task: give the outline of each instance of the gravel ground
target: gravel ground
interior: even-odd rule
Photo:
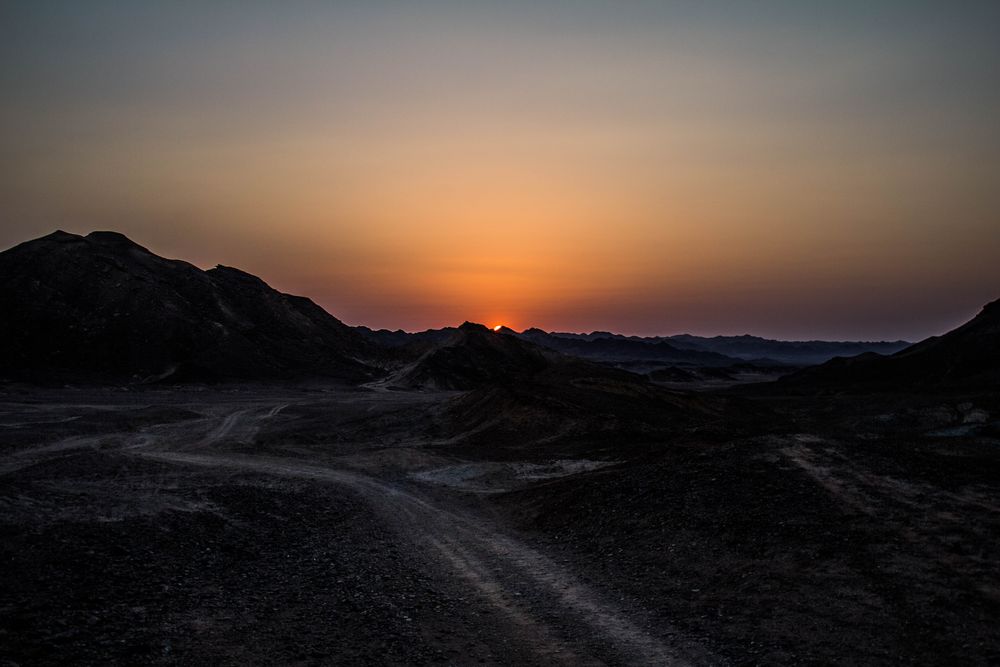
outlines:
[[[3,598],[0,654],[15,663],[184,663],[519,664],[681,664],[706,658],[671,626],[649,626],[647,617],[578,579],[572,567],[528,546],[492,522],[477,499],[461,493],[426,493],[399,461],[439,461],[439,457],[383,456],[384,466],[373,465],[373,452],[385,453],[384,442],[351,440],[344,433],[367,434],[373,421],[392,421],[426,403],[426,397],[344,392],[322,397],[249,393],[197,396],[105,396],[106,404],[51,400],[4,404],[3,472],[0,482],[0,519]],[[301,421],[316,420],[317,403],[328,409],[323,429],[341,431],[322,448],[307,439]],[[563,474],[593,466],[583,463],[514,466],[523,473]],[[107,430],[74,427],[92,422],[105,423]]]
[[[866,400],[861,404],[763,399],[729,438],[720,424],[667,433],[641,429],[643,441],[623,440],[614,428],[591,438],[500,444],[458,438],[443,417],[453,392],[382,392],[330,387],[189,387],[182,390],[8,390],[0,398],[0,662],[23,664],[829,664],[991,664],[1000,661],[999,619],[1000,445],[992,419],[1000,406],[979,397],[957,401]]]

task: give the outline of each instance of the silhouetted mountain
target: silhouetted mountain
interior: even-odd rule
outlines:
[[[631,339],[601,331],[590,334],[550,334],[534,327],[519,333],[507,327],[503,327],[495,333],[513,336],[551,350],[580,358],[607,363],[636,362],[652,362],[658,364],[678,364],[700,366],[726,366],[737,363],[742,360],[716,353],[697,350],[682,350],[666,342],[640,339]],[[432,346],[445,341],[455,333],[455,328],[434,329],[413,333],[403,331],[373,330],[363,327],[356,327],[357,331],[373,342],[381,345],[410,351],[415,354],[426,352]]]
[[[578,357],[614,364],[625,364],[629,362],[648,362],[653,364],[695,366],[699,367],[728,366],[748,361],[760,366],[803,366],[819,364],[838,356],[850,356],[868,352],[892,354],[910,345],[907,341],[778,341],[750,335],[703,337],[688,334],[652,337],[627,336],[605,331],[586,333],[549,332],[536,328],[529,328],[519,334],[504,326],[499,332],[516,335],[542,346]],[[374,330],[357,326],[359,333],[380,345],[414,350],[418,354],[427,350],[429,345],[442,342],[454,332],[454,328],[434,329],[413,333],[402,331]]]
[[[775,362],[799,366],[819,364],[838,356],[848,356],[871,351],[889,355],[910,345],[907,341],[874,342],[854,341],[780,341],[749,335],[704,337],[687,334],[649,337],[627,336],[604,331],[596,331],[586,334],[557,332],[547,333],[537,329],[529,329],[524,334],[537,335],[544,334],[558,338],[592,342],[607,339],[655,344],[667,343],[680,350],[716,353],[734,359],[767,364]]]
[[[430,329],[425,331],[411,333],[400,329],[394,330],[383,329],[375,330],[365,326],[358,326],[354,329],[363,336],[373,342],[384,347],[397,348],[411,346],[415,343],[427,343],[434,344],[446,341],[457,329],[453,327],[447,327],[440,329]]]
[[[848,358],[836,358],[822,365],[789,375],[780,381],[783,386],[840,389],[893,389],[897,390],[945,388],[992,389],[1000,388],[1000,299],[987,304],[975,318],[955,330],[938,337],[932,337],[889,356],[870,353]]]
[[[883,354],[892,354],[910,345],[907,341],[880,341],[876,342],[856,341],[786,341],[772,340],[750,335],[704,337],[682,334],[664,338],[675,346],[685,349],[710,351],[745,360],[771,360],[796,365],[810,365],[822,363],[838,356],[848,356],[871,352]]]
[[[728,366],[741,360],[714,352],[698,350],[682,350],[667,342],[654,340],[636,339],[600,332],[584,336],[574,337],[548,333],[536,328],[524,330],[521,337],[539,345],[568,354],[597,361],[608,362],[645,361],[667,364],[678,364],[702,366]]]
[[[717,424],[725,400],[716,397],[676,393],[653,384],[647,377],[567,355],[532,343],[516,335],[494,331],[478,324],[465,323],[445,342],[438,345],[385,381],[386,385],[401,388],[450,389],[467,391],[442,406],[442,422],[448,426],[441,436],[464,441],[473,435],[477,443],[491,445],[539,446],[569,441],[604,446],[609,433],[626,434],[636,443],[657,433],[694,423]]]
[[[356,380],[369,379],[377,374],[365,361],[375,355],[375,346],[308,299],[279,293],[255,276],[222,265],[206,272],[186,262],[162,258],[115,232],[94,232],[84,237],[59,231],[0,253],[0,377],[34,380],[66,378],[112,379],[207,379],[321,376]]]
[[[575,363],[551,351],[521,340],[515,336],[492,331],[483,325],[466,322],[458,328],[450,331],[446,340],[433,346],[418,358],[395,373],[386,383],[399,387],[466,390],[492,382],[525,381],[535,374],[555,363]]]
[[[488,445],[538,446],[569,441],[604,446],[609,433],[626,434],[636,443],[659,433],[694,423],[717,424],[726,398],[676,393],[653,384],[647,377],[567,355],[532,343],[515,334],[492,330],[478,324],[465,323],[446,342],[440,343],[384,381],[385,386],[401,388],[450,389],[467,391],[443,405],[441,423],[448,425],[440,436],[463,441],[474,435],[476,442]]]

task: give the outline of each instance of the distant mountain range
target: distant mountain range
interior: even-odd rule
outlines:
[[[877,342],[787,341],[771,340],[749,335],[702,337],[685,334],[659,337],[637,337],[598,331],[587,334],[547,332],[537,328],[531,328],[519,333],[504,327],[500,332],[514,335],[547,348],[583,358],[608,363],[650,362],[674,366],[719,367],[736,365],[749,361],[761,365],[807,366],[822,363],[838,356],[850,356],[870,352],[890,355],[911,345],[905,341]],[[455,332],[454,328],[433,329],[414,333],[397,330],[372,330],[366,327],[356,327],[360,333],[380,345],[398,348],[417,348],[442,342]]]
[[[487,386],[535,386],[616,387],[612,393],[643,394],[644,375],[666,384],[694,379],[725,382],[735,374],[760,375],[764,369],[790,375],[781,387],[996,386],[1000,375],[1000,302],[991,303],[971,322],[948,334],[910,346],[903,341],[879,342],[774,341],[752,336],[706,338],[688,335],[643,338],[603,332],[572,334],[529,329],[519,333],[505,328],[495,332],[476,324],[412,333],[346,326],[307,298],[279,293],[255,276],[224,266],[205,271],[183,261],[163,259],[115,232],[94,232],[85,236],[56,232],[0,253],[0,380],[166,382],[326,378],[398,388],[467,390]],[[820,361],[823,365],[792,372]]]
[[[429,345],[416,358],[372,386],[400,389],[433,390],[459,390],[465,393],[441,406],[443,422],[449,424],[449,438],[474,436],[479,443],[518,445],[547,438],[582,437],[612,430],[637,442],[648,436],[648,429],[716,422],[725,400],[671,391],[650,382],[647,377],[561,353],[535,344],[509,331],[493,331],[480,324],[467,323],[449,331],[446,339]]]
[[[466,322],[459,327],[440,331],[447,334],[442,340],[410,346],[412,361],[403,364],[383,381],[386,386],[404,388],[467,390],[486,385],[517,385],[547,380],[557,376],[566,381],[584,378],[631,382],[645,380],[641,376],[560,352],[535,343],[509,330],[494,331],[480,324]]]

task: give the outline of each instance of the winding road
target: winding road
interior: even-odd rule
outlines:
[[[133,456],[179,465],[216,468],[340,485],[361,497],[399,535],[401,542],[438,569],[437,575],[459,581],[502,617],[521,649],[537,657],[539,663],[669,665],[717,662],[683,640],[675,629],[643,620],[640,611],[621,607],[574,575],[567,567],[534,548],[496,530],[473,513],[429,499],[416,489],[351,471],[310,464],[298,459],[211,452],[212,445],[234,437],[246,443],[257,432],[262,421],[278,415],[285,406],[244,408],[217,415],[209,422],[197,420],[197,433],[171,427],[169,438],[140,436],[128,452]]]

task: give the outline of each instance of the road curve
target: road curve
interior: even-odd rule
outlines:
[[[389,482],[348,471],[306,464],[296,460],[251,456],[139,449],[129,451],[135,456],[176,464],[219,468],[338,484],[355,492],[371,505],[402,536],[471,588],[515,628],[517,642],[538,657],[540,663],[575,664],[677,665],[718,662],[684,641],[674,629],[660,625],[649,631],[633,620],[637,615],[612,603],[557,562],[533,548],[489,528],[475,518],[444,508],[412,491]]]

